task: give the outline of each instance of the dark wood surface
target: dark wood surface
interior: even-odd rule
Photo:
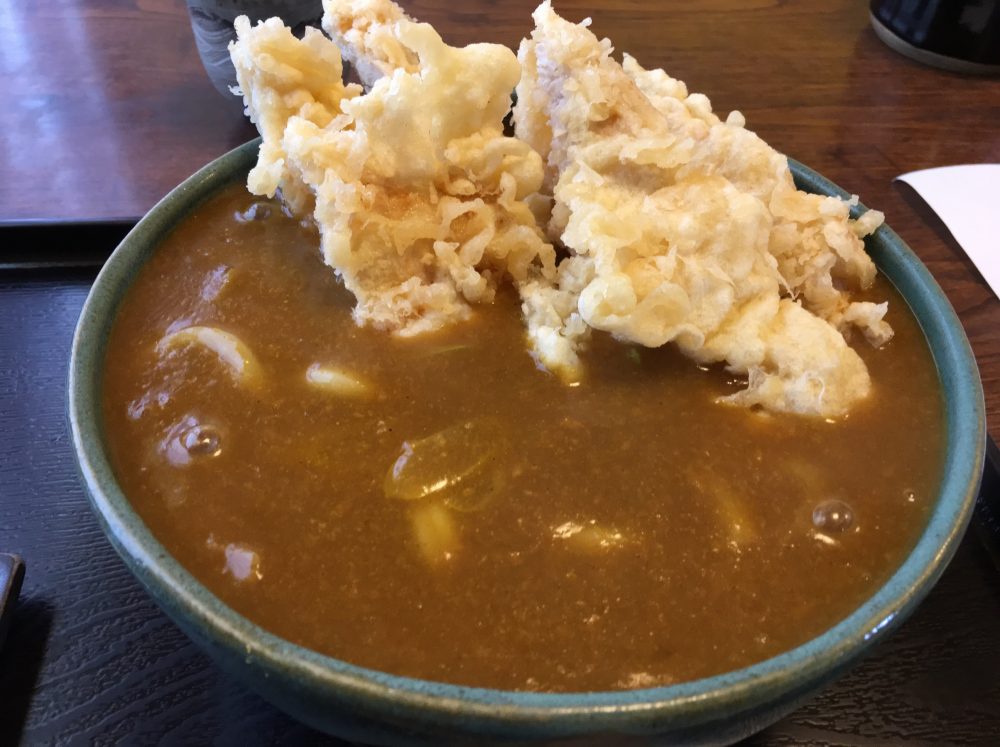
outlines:
[[[170,189],[208,161],[256,135],[253,127],[244,120],[237,98],[227,102],[212,86],[200,65],[184,0],[6,0],[0,19],[0,111],[0,222],[14,221],[137,219]]]
[[[153,605],[103,538],[78,485],[65,426],[65,384],[70,338],[92,276],[58,269],[14,273],[0,269],[0,551],[21,553],[29,564],[21,599],[0,657],[0,744],[155,742],[248,744],[322,741],[217,671]],[[595,29],[648,66],[661,66],[711,97],[718,111],[738,108],[765,139],[886,212],[889,222],[929,266],[962,318],[981,367],[990,426],[1000,423],[1000,304],[942,226],[893,177],[916,168],[1000,160],[1000,80],[963,77],[920,67],[884,48],[868,27],[864,0],[635,0],[623,3],[557,3],[557,9],[574,21],[591,14]],[[234,106],[217,94],[201,70],[181,0],[11,0],[0,13],[0,223],[13,220],[99,221],[135,218],[190,172],[254,134]],[[940,584],[904,628],[851,673],[789,718],[752,740],[764,745],[1000,744],[1000,575],[971,533]],[[412,14],[434,23],[451,43],[490,39],[514,45],[530,29],[530,2],[441,1],[407,3]],[[72,231],[39,232],[35,242],[18,233],[21,250],[72,252]],[[0,228],[0,266],[13,235]]]

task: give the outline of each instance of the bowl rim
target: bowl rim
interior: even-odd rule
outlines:
[[[260,138],[239,146],[202,168],[159,201],[123,240],[99,273],[85,303],[73,338],[68,385],[68,413],[75,455],[88,498],[113,546],[160,604],[174,605],[198,621],[216,644],[235,651],[266,670],[280,670],[333,699],[362,703],[376,714],[409,715],[432,721],[472,718],[485,725],[514,725],[548,735],[572,732],[585,722],[590,729],[606,731],[635,728],[637,722],[663,724],[683,720],[685,725],[703,723],[723,712],[735,715],[820,680],[852,661],[899,624],[931,588],[954,553],[971,516],[981,476],[986,434],[983,395],[976,361],[957,315],[926,267],[887,224],[880,227],[868,244],[882,270],[904,295],[925,334],[937,367],[945,408],[946,451],[938,499],[915,546],[899,568],[869,598],[845,618],[802,645],[742,669],[679,684],[625,691],[537,693],[464,686],[383,673],[315,652],[267,632],[225,604],[181,566],[149,531],[118,485],[104,449],[100,397],[105,345],[120,301],[143,265],[168,233],[199,204],[244,175],[254,163]],[[798,187],[847,199],[847,193],[801,163],[788,159]],[[858,202],[851,210],[854,217],[867,209]]]

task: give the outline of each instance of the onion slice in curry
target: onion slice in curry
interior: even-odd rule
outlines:
[[[355,398],[369,397],[373,393],[370,385],[355,375],[338,368],[314,363],[307,369],[305,377],[308,384],[318,389],[324,390],[341,396]]]
[[[227,368],[236,382],[247,384],[256,384],[262,376],[257,359],[247,345],[237,336],[216,327],[195,325],[172,332],[161,338],[156,347],[157,351],[161,355],[176,348],[193,344],[198,345],[214,353]]]
[[[483,417],[455,424],[424,438],[404,441],[400,454],[387,473],[383,485],[386,497],[409,501],[414,501],[431,497],[441,500],[447,507],[461,511],[476,511],[486,506],[501,488],[503,476],[498,459],[500,451],[499,447],[504,441],[501,428],[493,418]]]

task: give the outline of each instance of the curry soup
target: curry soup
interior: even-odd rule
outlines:
[[[880,278],[871,297],[888,299],[896,337],[881,351],[856,343],[872,374],[875,394],[847,418],[836,422],[755,412],[714,403],[739,386],[722,368],[701,369],[671,349],[638,349],[597,334],[586,358],[587,378],[570,388],[534,364],[513,296],[477,309],[472,320],[431,336],[402,340],[352,323],[352,298],[320,260],[315,232],[234,184],[175,230],[141,272],[120,308],[109,342],[103,390],[106,437],[118,481],[152,531],[180,562],[229,605],[276,635],[355,664],[398,674],[468,685],[544,691],[588,691],[676,683],[749,665],[807,641],[848,615],[900,565],[923,527],[938,487],[943,443],[942,404],[932,358],[904,301]]]

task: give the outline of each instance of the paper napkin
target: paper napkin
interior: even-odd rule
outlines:
[[[941,219],[986,280],[996,295],[1000,298],[1000,164],[976,164],[935,168],[912,172],[896,177],[912,187]]]

